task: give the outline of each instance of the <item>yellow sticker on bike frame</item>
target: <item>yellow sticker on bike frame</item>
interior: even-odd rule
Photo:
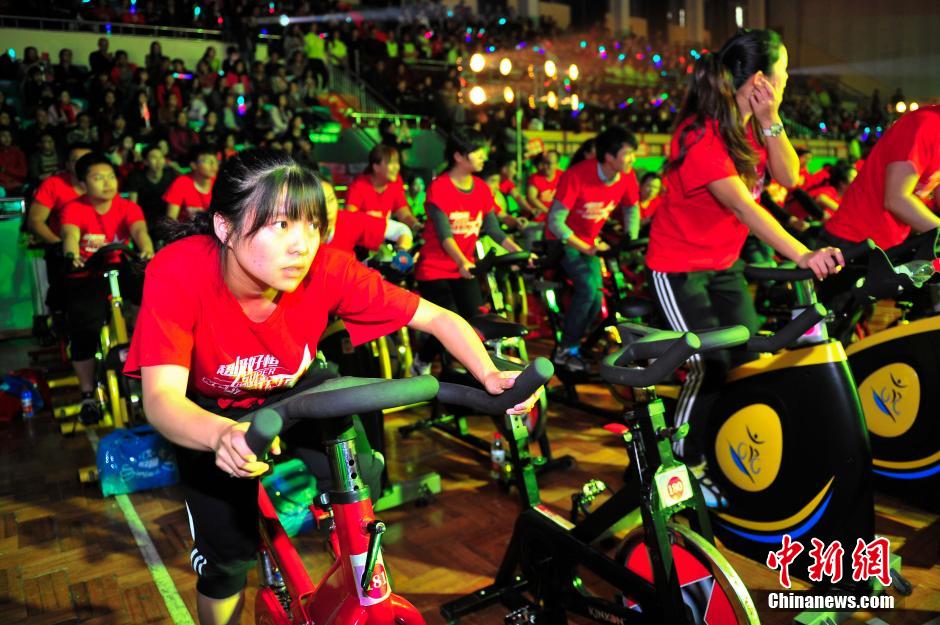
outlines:
[[[882,367],[872,373],[859,385],[858,390],[869,431],[873,434],[885,438],[899,437],[910,429],[916,419],[920,405],[921,391],[919,378],[916,371],[910,366],[904,363],[893,363]]]
[[[721,471],[736,487],[749,492],[760,492],[772,485],[779,472],[783,455],[782,427],[779,416],[771,407],[765,404],[752,404],[737,411],[721,426],[715,441],[715,452]]]

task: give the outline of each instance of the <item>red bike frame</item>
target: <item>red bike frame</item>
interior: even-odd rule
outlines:
[[[362,489],[347,502],[331,503],[333,528],[330,532],[330,542],[335,560],[318,584],[312,581],[300,557],[280,522],[274,507],[264,487],[259,484],[259,505],[261,537],[260,558],[276,567],[284,584],[284,591],[278,592],[263,580],[256,597],[255,614],[257,625],[295,625],[309,623],[320,625],[425,625],[425,620],[411,603],[391,591],[380,549],[368,589],[364,591],[360,582],[365,568],[371,535],[368,527],[376,521],[367,489]],[[318,522],[330,523],[329,515],[310,505]],[[353,449],[353,441],[340,441],[335,446]],[[327,452],[332,456],[339,451],[331,445]],[[286,608],[281,601],[288,598],[290,603]],[[341,454],[346,459],[355,455]],[[331,461],[333,468],[341,465]]]

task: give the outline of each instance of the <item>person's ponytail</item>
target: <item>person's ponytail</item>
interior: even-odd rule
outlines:
[[[717,129],[735,166],[736,170],[750,189],[757,181],[757,167],[759,159],[746,135],[745,128],[735,98],[735,90],[731,73],[723,64],[719,54],[707,53],[698,58],[691,75],[686,94],[676,119],[676,128],[682,127],[678,141],[679,151],[669,162],[667,169],[677,169],[684,160],[690,147],[703,137],[706,124],[710,121],[717,123]]]
[[[183,222],[166,219],[161,225],[165,243],[168,244],[186,237],[196,235],[209,235],[216,239],[213,224],[212,212],[207,210],[197,211],[191,220]]]

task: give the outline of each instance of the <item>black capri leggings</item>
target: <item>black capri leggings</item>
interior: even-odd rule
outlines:
[[[458,314],[468,321],[481,314],[483,299],[479,284],[476,279],[457,278],[417,282],[418,291],[423,298],[446,309]],[[443,349],[441,344],[434,336],[429,336],[418,352],[419,359],[426,363],[432,362]]]

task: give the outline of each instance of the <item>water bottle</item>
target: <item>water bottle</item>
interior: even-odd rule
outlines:
[[[898,265],[894,267],[895,273],[899,275],[904,275],[909,277],[916,288],[920,288],[933,276],[937,269],[938,260],[931,261],[913,261]]]
[[[29,419],[34,417],[34,412],[32,392],[30,388],[24,388],[21,393],[21,411],[24,419]]]
[[[491,444],[490,452],[491,458],[491,476],[494,480],[498,480],[501,476],[502,468],[505,462],[505,450],[500,432],[495,432]]]

